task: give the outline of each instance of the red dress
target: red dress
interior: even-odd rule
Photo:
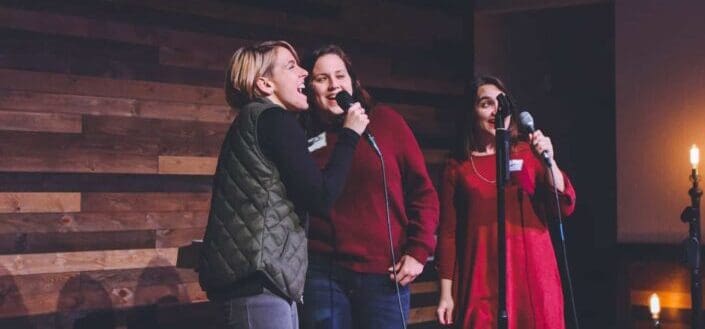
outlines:
[[[495,155],[476,156],[464,161],[449,160],[444,171],[440,198],[441,204],[440,230],[437,253],[437,262],[440,277],[453,280],[454,322],[459,328],[496,328],[497,292],[497,243],[495,165]],[[563,298],[560,277],[546,220],[556,213],[553,191],[545,180],[546,169],[533,154],[528,144],[520,142],[513,150],[511,156],[511,183],[506,187],[507,259],[507,306],[510,329],[564,329]],[[556,173],[564,176],[565,189],[559,196],[562,215],[567,216],[573,212],[575,201],[575,192],[567,177],[561,173]]]

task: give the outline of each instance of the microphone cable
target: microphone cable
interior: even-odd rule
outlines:
[[[386,221],[388,233],[390,251],[392,262],[392,274],[394,279],[394,283],[399,309],[403,329],[407,329],[406,319],[403,310],[399,285],[397,278],[397,272],[393,269],[397,263],[393,242],[393,235],[391,226],[390,203],[388,189],[388,184],[386,176],[386,168],[383,156],[373,136],[367,132],[366,136],[370,144],[380,159],[383,182],[383,187],[385,202]]]
[[[570,304],[574,329],[579,329],[579,325],[576,306],[574,297],[573,286],[569,266],[567,253],[566,238],[559,200],[559,194],[555,183],[556,179],[556,174],[553,166],[549,165],[547,167],[550,171],[554,194],[557,213],[558,228],[559,230],[561,247],[562,261],[565,273],[566,284],[566,288],[568,295],[568,300]]]

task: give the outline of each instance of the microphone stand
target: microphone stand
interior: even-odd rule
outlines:
[[[510,179],[509,170],[509,134],[508,127],[504,127],[504,120],[510,113],[509,102],[506,96],[503,94],[498,97],[499,107],[495,116],[496,158],[496,169],[497,207],[497,232],[498,254],[498,298],[497,317],[498,329],[507,329],[509,320],[506,303],[506,222],[505,188]]]
[[[693,169],[690,178],[693,186],[689,189],[689,193],[691,200],[691,205],[686,207],[681,214],[681,220],[689,225],[689,237],[683,241],[683,245],[686,258],[686,262],[691,274],[691,328],[696,328],[701,329],[702,319],[702,304],[701,267],[701,241],[700,212],[699,208],[702,191],[698,185],[699,179],[697,169]]]

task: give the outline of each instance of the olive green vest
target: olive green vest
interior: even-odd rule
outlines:
[[[257,136],[257,124],[260,114],[265,110],[278,106],[263,98],[244,106],[231,126],[222,145],[214,178],[211,206],[198,268],[200,285],[208,292],[226,288],[260,271],[284,295],[293,300],[301,300],[307,266],[307,241],[304,230],[283,185],[278,169],[263,155]]]

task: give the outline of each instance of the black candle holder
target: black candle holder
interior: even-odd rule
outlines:
[[[681,220],[689,225],[689,236],[683,242],[686,264],[691,274],[691,328],[701,328],[702,320],[702,295],[701,272],[701,261],[702,257],[701,246],[700,212],[699,208],[702,191],[699,187],[699,177],[697,169],[693,168],[690,177],[692,185],[688,193],[691,199],[691,204],[685,208],[681,214]]]

